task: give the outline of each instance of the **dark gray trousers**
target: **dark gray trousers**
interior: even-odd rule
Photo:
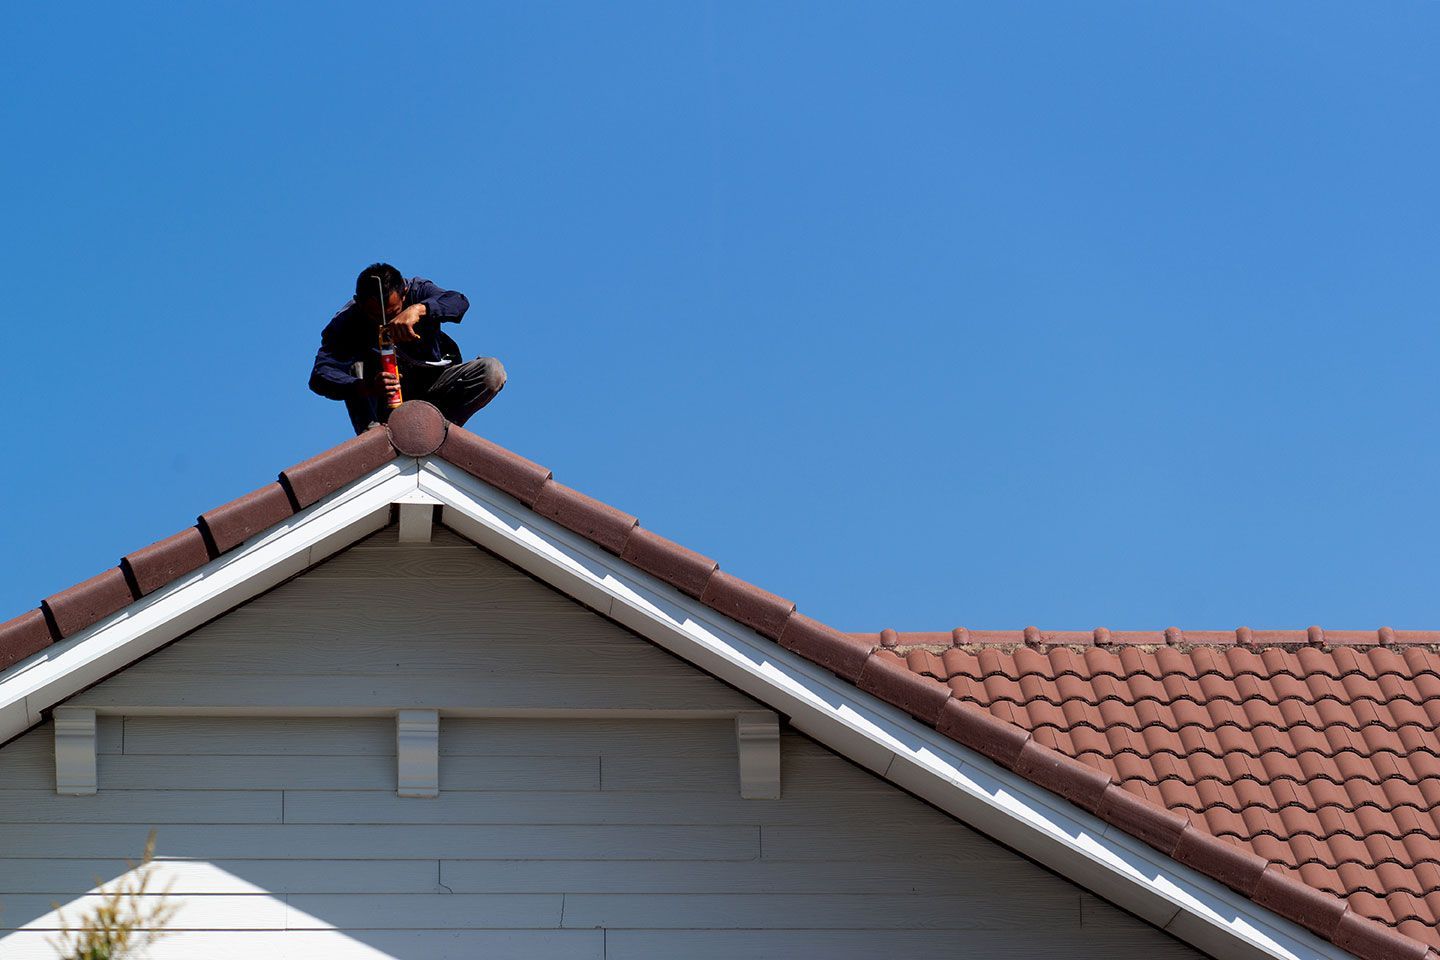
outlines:
[[[490,402],[506,384],[506,371],[500,361],[492,357],[482,357],[445,367],[434,373],[425,368],[402,370],[401,389],[405,400],[424,400],[435,405],[450,423],[461,426],[476,412]],[[384,423],[391,412],[383,396],[349,398],[345,402],[352,424],[357,434],[364,432],[373,423]]]

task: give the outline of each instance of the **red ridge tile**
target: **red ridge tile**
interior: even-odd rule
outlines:
[[[1030,734],[1019,727],[1001,720],[982,708],[952,698],[943,705],[936,727],[939,732],[976,751],[1004,767],[1013,767]]]
[[[53,635],[42,609],[33,609],[0,625],[0,671],[40,651],[58,639]]]
[[[389,434],[385,428],[376,427],[337,446],[280,472],[279,479],[298,507],[302,509],[389,462],[395,458],[395,452],[391,445]]]
[[[711,577],[701,598],[701,602],[753,629],[769,639],[778,639],[795,609],[795,604],[718,569]]]
[[[696,599],[702,595],[711,575],[719,568],[715,561],[645,529],[637,526],[632,531],[626,542],[621,558]]]
[[[854,682],[859,678],[872,649],[869,643],[841,633],[826,625],[796,612],[787,621],[778,641],[781,646],[835,673],[847,681]]]
[[[121,561],[121,567],[131,579],[140,596],[144,596],[206,564],[211,558],[203,535],[198,528],[192,527],[125,556]]]
[[[588,539],[612,554],[622,554],[631,533],[637,525],[636,518],[557,482],[552,480],[543,486],[532,507],[535,512]]]
[[[1171,854],[1176,860],[1203,873],[1248,897],[1252,895],[1267,864],[1266,860],[1235,844],[1218,838],[1198,828],[1192,822],[1183,829]]]
[[[1016,773],[1062,796],[1092,813],[1096,811],[1111,780],[1108,774],[1066,756],[1031,739],[1023,745],[1013,767]]]
[[[265,486],[201,515],[198,519],[200,529],[209,539],[209,545],[217,555],[234,548],[246,540],[293,515],[290,497],[278,482]]]
[[[1121,829],[1167,855],[1172,855],[1188,822],[1185,818],[1146,800],[1113,782],[1104,792],[1096,813],[1101,819]]]
[[[448,423],[439,410],[428,402],[411,400],[406,402],[392,412],[386,424],[390,443],[399,454],[412,457],[424,457],[438,451],[446,436]]]
[[[543,487],[552,475],[550,470],[514,453],[462,428],[451,425],[437,453],[441,458],[516,499],[528,507],[533,506]]]
[[[127,606],[136,599],[122,571],[117,566],[50,597],[42,602],[42,606],[62,637],[68,637]]]
[[[1263,872],[1252,896],[1256,902],[1295,922],[1328,940],[1333,940],[1335,932],[1346,910],[1346,902],[1310,887],[1272,864]]]
[[[875,651],[865,662],[857,682],[860,688],[900,708],[930,726],[934,726],[939,717],[941,709],[951,696],[951,690],[940,682],[912,672],[902,658],[888,651]]]

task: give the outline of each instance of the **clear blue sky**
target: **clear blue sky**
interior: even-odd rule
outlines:
[[[473,309],[455,334],[466,354],[500,355],[512,382],[470,426],[829,622],[846,629],[1235,627],[1440,628],[1440,335],[1439,5],[1432,3],[665,3],[638,4],[301,5],[42,4],[8,10],[1,84],[6,435],[1,621],[349,436],[344,409],[305,390],[318,334],[365,264],[378,258],[468,293]]]

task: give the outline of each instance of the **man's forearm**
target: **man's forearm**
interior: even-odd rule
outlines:
[[[468,299],[460,292],[442,288],[430,281],[417,278],[414,291],[418,296],[416,303],[425,305],[428,316],[433,317],[437,323],[450,322],[459,322],[469,308]]]
[[[460,322],[470,306],[465,295],[456,291],[445,291],[434,297],[423,302],[429,314],[435,317],[438,322]]]

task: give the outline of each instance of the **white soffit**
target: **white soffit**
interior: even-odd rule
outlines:
[[[1292,960],[1344,960],[1352,955],[1191,869],[918,722],[897,709],[721,615],[526,508],[516,500],[438,458],[422,459],[418,488],[443,504],[442,523],[551,585],[788,716],[797,729],[998,840],[1205,951],[1219,956]]]

